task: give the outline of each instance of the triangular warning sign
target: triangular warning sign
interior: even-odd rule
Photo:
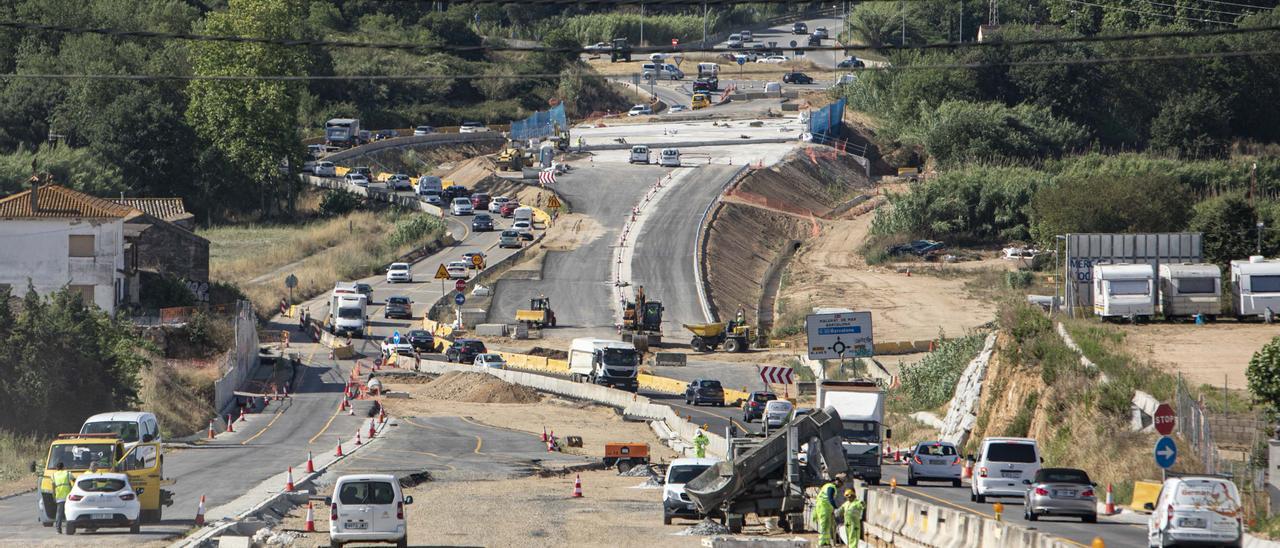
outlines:
[[[561,202],[559,201],[557,196],[553,194],[550,197],[547,203],[547,208],[561,208]]]
[[[449,279],[449,274],[444,264],[440,264],[434,278],[438,280],[444,280]]]

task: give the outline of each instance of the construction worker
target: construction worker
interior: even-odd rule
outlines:
[[[55,531],[60,535],[63,531],[62,527],[65,520],[65,506],[66,500],[71,491],[74,479],[71,472],[65,470],[65,464],[59,461],[56,466],[56,470],[52,475],[51,479],[53,484],[54,496],[56,503],[56,511],[54,523]]]
[[[834,478],[819,489],[817,501],[815,505],[814,515],[819,531],[819,546],[832,546],[835,529],[834,511],[837,506],[836,497],[839,493],[839,489],[844,483],[845,474],[837,474]]]
[[[695,456],[698,458],[705,458],[706,452],[706,447],[709,443],[709,439],[702,430],[699,430],[693,440],[695,448]]]
[[[856,497],[855,490],[851,487],[844,492],[845,502],[841,507],[843,519],[846,543],[849,547],[857,547],[862,535],[862,529],[861,527],[864,510],[864,503]]]

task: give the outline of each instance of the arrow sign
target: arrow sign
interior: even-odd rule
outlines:
[[[1176,425],[1176,414],[1170,405],[1161,403],[1158,407],[1153,416],[1153,424],[1155,429],[1163,436],[1169,436],[1173,431]]]
[[[466,299],[465,300],[465,295],[461,293],[456,293],[454,300],[456,305],[460,306],[464,304]]]
[[[401,341],[401,336],[399,332],[396,330],[393,334],[393,343],[398,345]]]
[[[1156,464],[1164,469],[1168,469],[1176,462],[1177,454],[1177,449],[1173,438],[1166,436],[1162,436],[1156,443],[1154,447],[1154,455]]]

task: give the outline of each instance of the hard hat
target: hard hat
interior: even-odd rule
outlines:
[[[855,493],[854,489],[850,488],[844,491],[844,496],[847,498],[851,498],[855,497]]]

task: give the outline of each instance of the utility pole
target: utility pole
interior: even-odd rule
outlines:
[[[641,48],[644,46],[644,5],[643,1],[640,5],[640,36],[639,38]],[[655,80],[657,76],[655,73]]]
[[[708,10],[707,3],[704,1],[702,5],[704,13],[702,20],[702,46],[704,49],[707,45],[707,30]]]
[[[964,16],[963,9],[963,2],[960,2],[959,5],[960,16],[959,17],[959,42],[963,42],[963,20]]]

